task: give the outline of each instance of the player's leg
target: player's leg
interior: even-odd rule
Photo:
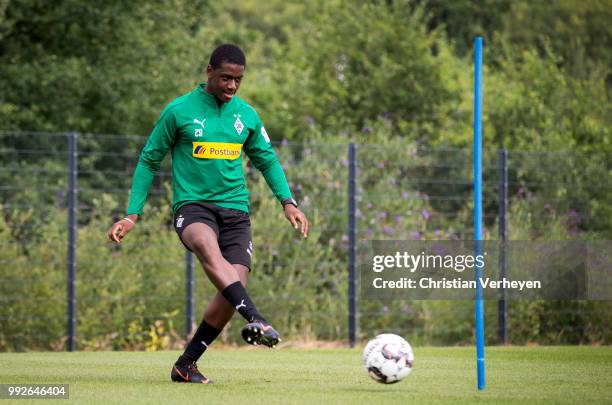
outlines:
[[[186,248],[194,252],[203,265],[207,274],[218,290],[225,291],[225,286],[237,284],[245,290],[240,281],[242,277],[246,283],[247,268],[237,269],[227,263],[220,254],[217,242],[219,231],[218,217],[215,207],[202,204],[189,204],[182,207],[176,214],[174,224],[179,237]],[[201,355],[200,349],[207,347],[201,342],[209,344],[217,337],[234,310],[231,304],[222,300],[223,295],[217,294],[213,301],[210,313],[218,314],[209,318],[204,318],[195,335],[190,343],[195,343],[186,350],[188,358],[179,359],[172,370],[171,377],[173,381],[205,383],[211,382],[198,371],[195,360]],[[257,317],[257,310],[253,306],[247,314],[244,307],[242,315],[252,319]],[[239,276],[241,272],[245,277]]]
[[[213,298],[213,299],[206,308],[204,312],[203,319],[207,321],[211,325],[221,331],[234,315],[235,309],[223,295],[218,291]],[[239,275],[241,284],[246,287],[249,272],[249,268],[240,264],[231,265],[235,268]]]
[[[227,286],[240,281],[239,275],[235,268],[223,258],[218,243],[217,235],[213,229],[208,225],[204,223],[193,223],[188,225],[181,235],[181,239],[186,246],[194,253],[200,262],[207,276],[219,292],[223,291]]]
[[[232,306],[222,294],[218,292],[205,310],[202,323],[179,361],[197,361],[233,316],[235,310]],[[280,337],[277,331],[265,321],[256,320],[246,324],[242,330],[243,339],[248,343],[257,345],[262,344],[272,348],[280,341]],[[242,285],[246,287],[246,283],[248,276],[249,268],[240,264],[233,264],[240,276]]]
[[[217,211],[219,223],[219,246],[225,259],[235,266],[243,265],[249,269],[251,268],[253,249],[250,220],[248,213],[237,210],[224,208],[219,208]],[[280,337],[277,331],[264,319],[260,317],[249,321],[243,328],[241,333],[243,338],[247,343],[255,345],[261,344],[270,347],[274,347],[280,341]],[[248,303],[242,302],[235,308],[238,308]],[[227,291],[223,294],[229,301]]]
[[[181,237],[184,244],[196,254],[210,280],[232,306],[236,310],[249,322],[258,321],[266,322],[265,318],[259,313],[241,282],[237,271],[222,255],[217,239],[217,235],[211,227],[203,223],[192,223],[182,232]]]
[[[187,345],[184,352],[175,363],[171,375],[172,380],[182,382],[194,382],[193,379],[200,380],[200,378],[192,376],[197,368],[193,366],[196,363],[212,343],[218,336],[234,314],[235,310],[227,300],[218,291],[212,300],[207,306],[204,312],[203,319],[190,341]],[[241,283],[245,286],[247,281],[249,269],[245,266],[241,265],[234,265],[235,268],[239,275]],[[211,383],[212,381],[203,376],[201,380]]]

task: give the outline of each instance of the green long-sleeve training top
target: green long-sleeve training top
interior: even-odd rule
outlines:
[[[246,153],[254,165],[263,175],[267,183],[278,200],[291,198],[291,193],[281,166],[272,147],[265,129],[257,113],[249,104],[235,96],[228,102],[219,104],[214,96],[204,90],[206,83],[200,83],[194,90],[173,100],[163,111],[142,151],[134,173],[127,214],[142,214],[148,191],[165,155],[170,149],[172,158],[173,200],[173,213],[188,202],[206,202],[227,208],[249,211],[249,196],[242,168],[242,150]]]

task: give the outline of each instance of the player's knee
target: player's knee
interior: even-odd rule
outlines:
[[[214,252],[209,243],[205,238],[198,238],[191,243],[191,247],[193,251],[202,263],[202,264],[208,268],[218,267],[219,263],[220,256]]]

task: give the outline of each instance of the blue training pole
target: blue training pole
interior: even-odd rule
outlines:
[[[475,70],[474,93],[474,213],[475,251],[476,255],[482,254],[482,139],[482,64],[483,42],[482,37],[475,37],[474,42],[474,66]],[[475,312],[477,371],[477,384],[478,390],[484,390],[485,386],[484,339],[484,305],[482,288],[479,282],[478,282],[482,275],[482,268],[476,265],[475,270],[476,285]]]

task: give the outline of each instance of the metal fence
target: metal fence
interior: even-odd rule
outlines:
[[[166,160],[151,189],[144,218],[121,247],[113,246],[104,241],[106,228],[125,211],[134,166],[146,137],[92,134],[0,132],[0,199],[3,214],[0,231],[2,236],[1,275],[0,350],[106,348],[158,349],[168,347],[169,341],[180,344],[198,320],[197,310],[214,291],[190,253],[185,254],[173,232],[169,207],[170,158]],[[359,145],[349,143],[281,143],[274,144],[294,193],[312,223],[311,241],[306,244],[290,234],[275,230],[286,226],[260,175],[246,162],[245,169],[253,200],[252,211],[256,251],[249,289],[263,312],[282,321],[281,325],[295,338],[345,340],[351,345],[377,331],[393,329],[424,343],[468,343],[472,338],[471,303],[360,302],[358,294],[357,255],[361,245],[375,239],[473,239],[471,151],[460,149],[429,149],[397,142]],[[542,237],[550,238],[595,237],[610,239],[610,156],[485,150],[483,166],[485,236],[490,239]],[[559,327],[576,342],[600,342],[608,339],[606,307],[586,303],[516,304],[503,302],[487,305],[487,342],[520,343],[531,341],[553,342]],[[221,338],[231,343],[236,333],[229,332]],[[530,311],[539,320],[525,319]]]

